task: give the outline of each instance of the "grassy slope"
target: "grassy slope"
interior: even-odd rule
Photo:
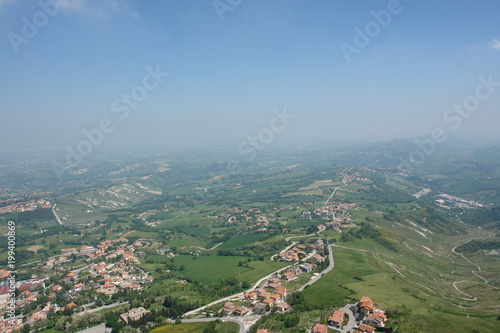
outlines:
[[[405,314],[400,319],[402,331],[443,332],[471,332],[476,329],[481,332],[497,332],[500,325],[496,318],[499,313],[493,308],[498,301],[498,293],[488,286],[478,283],[479,280],[470,274],[471,266],[456,256],[451,259],[446,255],[434,254],[432,258],[424,254],[410,254],[410,250],[402,250],[398,253],[390,252],[369,241],[361,240],[354,242],[349,242],[343,245],[355,248],[369,250],[364,252],[338,248],[334,248],[335,268],[315,284],[305,290],[304,294],[309,301],[330,308],[338,307],[349,302],[351,297],[356,300],[363,296],[370,296],[382,309],[402,309]],[[474,281],[474,288],[463,289],[481,300],[477,302],[469,302],[459,299],[462,295],[452,288],[452,282],[464,279]],[[392,262],[401,274],[387,264]],[[353,276],[362,276],[364,281],[356,280]],[[436,250],[440,247],[428,245]]]

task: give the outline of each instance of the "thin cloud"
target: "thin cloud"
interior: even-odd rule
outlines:
[[[497,49],[500,50],[500,40],[496,39],[492,39],[494,40],[490,43],[490,45],[493,49]]]

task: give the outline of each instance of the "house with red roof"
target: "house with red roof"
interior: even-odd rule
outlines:
[[[312,333],[328,333],[328,327],[326,325],[322,324],[316,324],[311,332]]]

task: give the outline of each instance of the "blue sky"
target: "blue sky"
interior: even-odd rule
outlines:
[[[436,128],[442,128],[450,135],[487,141],[499,140],[498,127],[500,120],[500,87],[496,87],[455,129],[443,117],[448,109],[472,95],[480,83],[479,76],[500,82],[500,2],[495,0],[475,1],[391,1],[221,0],[216,4],[230,10],[218,13],[213,1],[192,0],[172,1],[148,0],[59,0],[57,13],[52,17],[44,13],[38,1],[0,0],[0,150],[61,149],[78,143],[83,138],[82,131],[98,127],[101,120],[107,118],[113,122],[114,131],[104,136],[102,146],[156,144],[178,142],[195,143],[217,141],[239,142],[268,126],[274,110],[284,108],[296,116],[284,131],[276,134],[278,140],[372,141],[414,136],[427,136]],[[142,83],[149,67],[168,72],[168,76],[122,121],[112,110],[112,102]],[[356,26],[364,33],[369,25],[376,28],[367,46],[359,47],[348,63],[341,49],[342,42],[355,46]],[[397,7],[386,27],[375,21],[372,11],[379,13]],[[41,20],[34,36],[22,34],[25,21],[33,24],[36,19]]]

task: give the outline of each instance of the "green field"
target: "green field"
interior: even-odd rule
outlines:
[[[313,190],[307,190],[292,192],[288,193],[283,197],[298,196],[323,196],[323,190],[321,189],[315,189]]]
[[[168,325],[157,328],[150,331],[150,333],[202,333],[207,326],[207,322],[203,322],[199,323],[186,323],[175,325]],[[225,322],[217,324],[216,331],[218,333],[235,333],[239,332],[240,326],[233,322]]]
[[[284,263],[276,262],[269,262],[253,261],[247,264],[249,267],[238,266],[239,262],[246,262],[247,257],[235,256],[199,256],[195,257],[184,255],[180,255],[174,258],[176,267],[184,266],[184,270],[180,271],[180,274],[197,281],[209,284],[217,282],[230,277],[234,277],[241,281],[245,281],[249,283],[255,282],[262,277],[284,266]]]
[[[249,234],[239,235],[232,238],[228,241],[224,243],[216,249],[224,250],[240,248],[241,247],[248,244],[251,244],[260,240],[262,236],[262,234],[257,234],[253,233],[255,234]]]
[[[185,235],[183,235],[179,238],[177,238],[173,240],[168,243],[168,246],[173,247],[182,247],[195,246],[204,247],[208,244],[207,243],[197,238],[191,236]]]

